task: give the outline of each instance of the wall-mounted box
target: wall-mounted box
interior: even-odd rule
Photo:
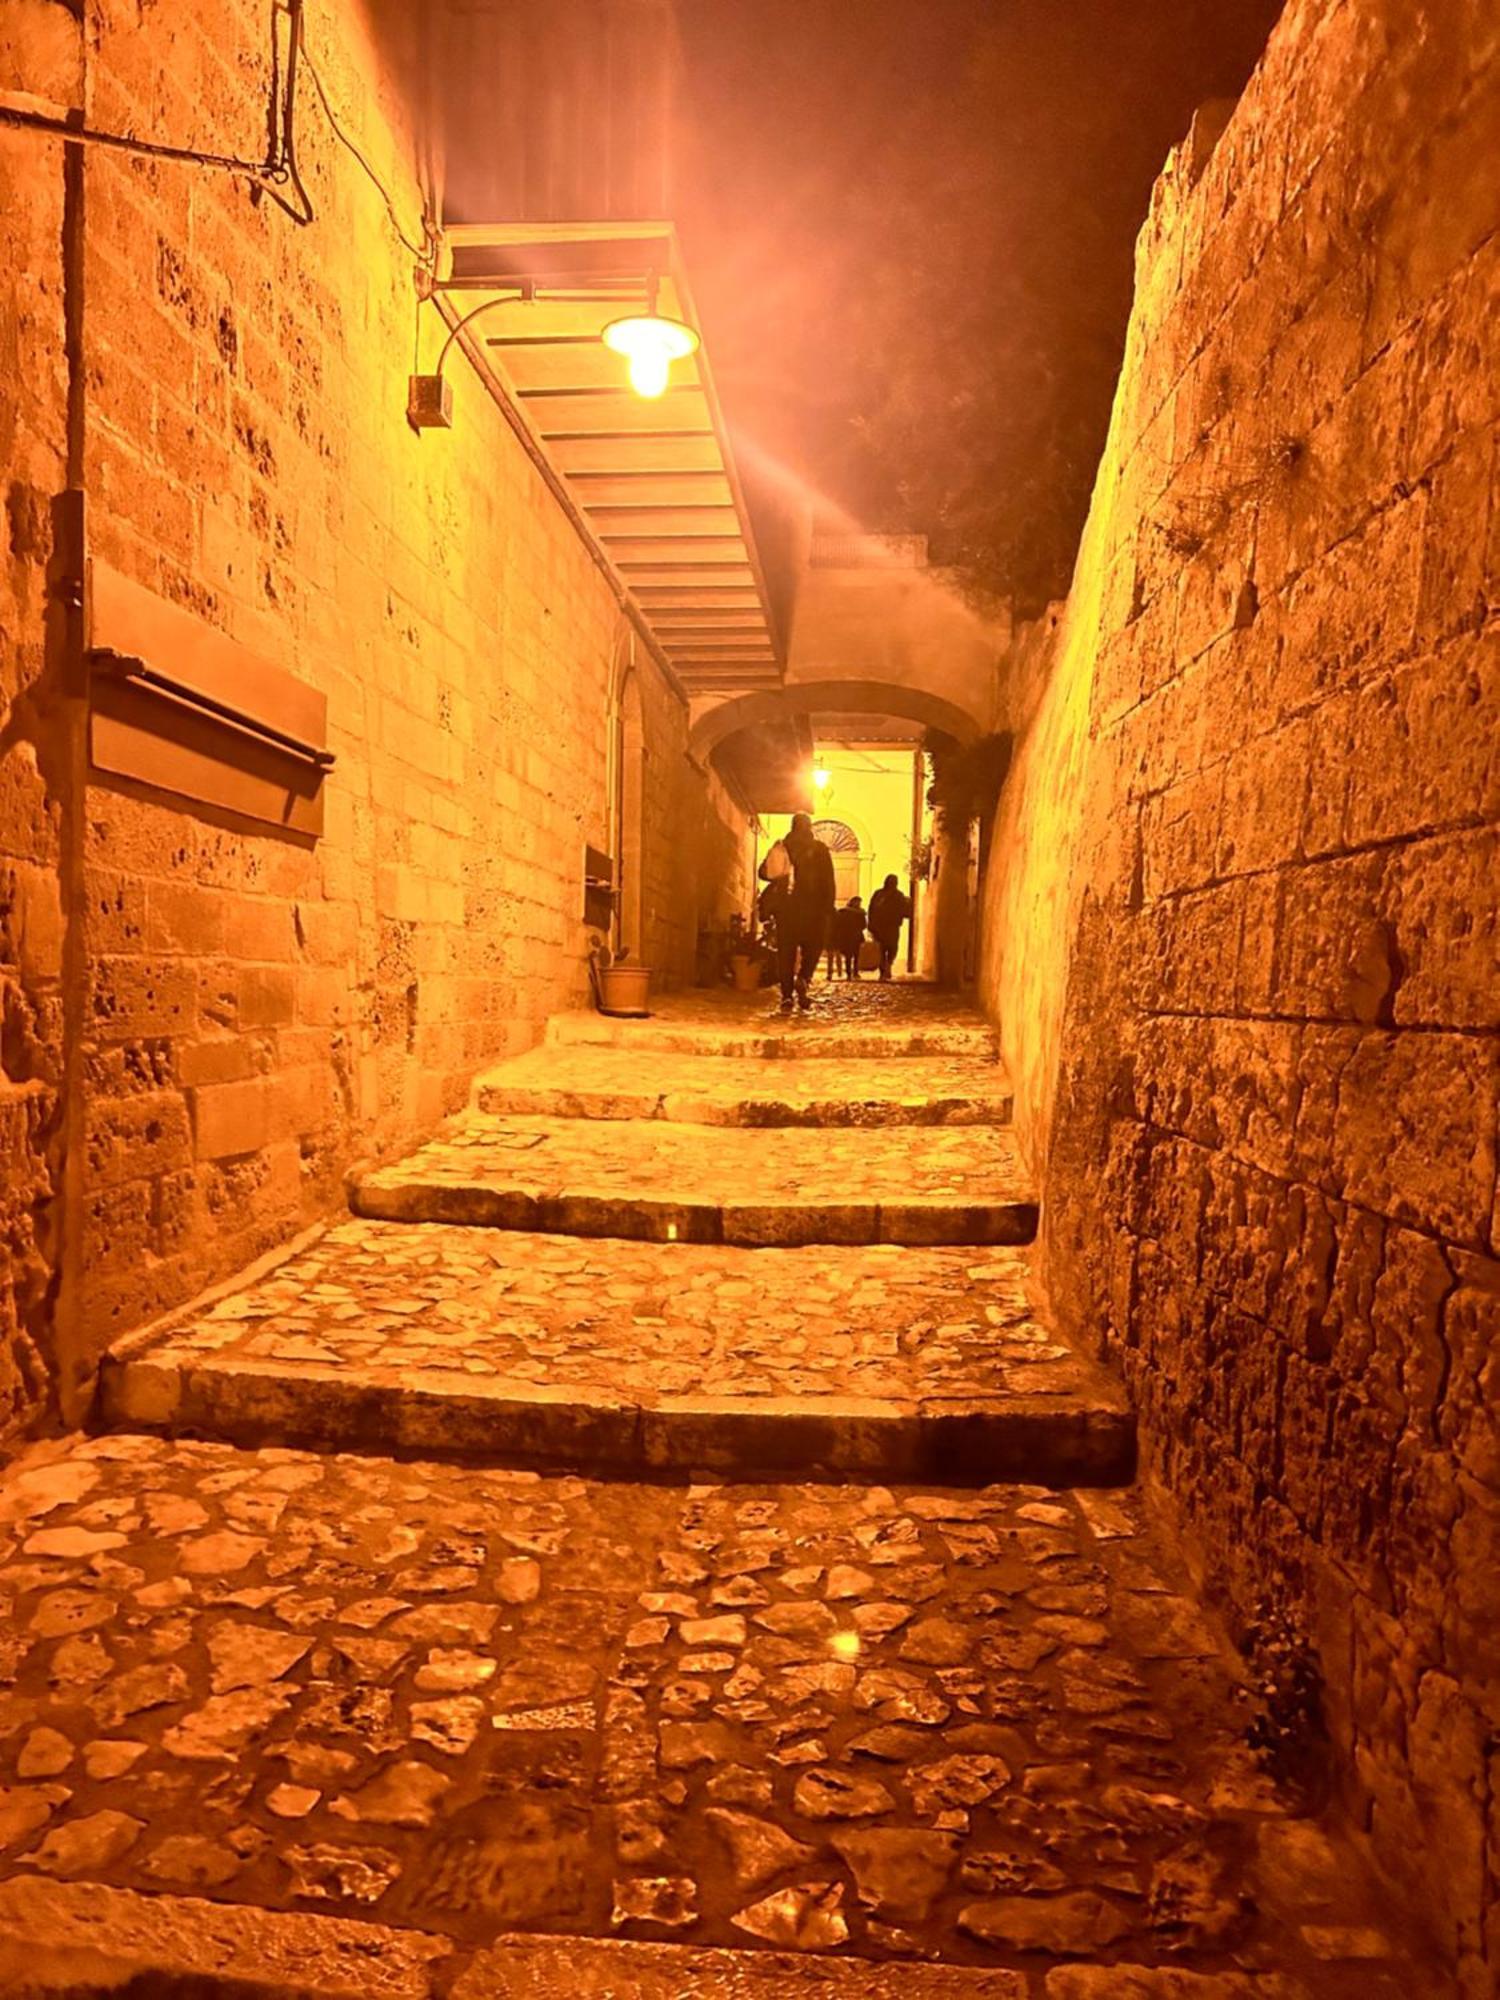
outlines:
[[[90,563],[86,603],[86,648],[90,666],[90,756],[95,769],[303,835],[317,836],[323,829],[323,782],[335,760],[327,747],[327,697],[255,652],[99,561]]]

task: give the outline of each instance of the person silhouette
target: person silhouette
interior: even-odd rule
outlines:
[[[815,837],[808,813],[794,815],[783,844],[791,863],[791,882],[780,901],[777,916],[778,954],[782,1012],[791,1011],[794,999],[801,1009],[809,1007],[809,987],[823,952],[836,902],[835,873],[831,851]],[[769,855],[759,871],[764,879],[772,880]]]
[[[870,932],[880,948],[880,981],[890,981],[902,924],[910,918],[912,911],[910,899],[900,891],[896,874],[889,874],[871,900],[868,922]]]

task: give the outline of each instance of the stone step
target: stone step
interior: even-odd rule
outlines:
[[[994,1060],[998,1053],[997,1034],[972,1008],[912,986],[868,986],[855,990],[818,984],[808,1013],[781,1014],[776,995],[669,995],[654,1003],[651,1017],[638,1020],[605,1016],[588,1009],[550,1017],[545,1040],[553,1048],[597,1048],[703,1057],[820,1059],[824,1060],[936,1058]]]
[[[0,1981],[11,2000],[104,2000],[107,1994],[193,1996],[193,2000],[439,2000],[662,2000],[997,2000],[1405,2000],[1412,1991],[1387,1964],[1319,1966],[1315,1986],[1283,1971],[1208,1973],[1143,1966],[1139,1961],[1078,1963],[1034,1954],[1032,1970],[893,1958],[825,1957],[769,1949],[717,1947],[633,1939],[512,1934],[472,1951],[443,1932],[423,1932],[361,1918],[335,1917],[20,1875],[0,1884]]]
[[[545,1046],[495,1066],[476,1080],[473,1102],[492,1114],[619,1120],[646,1119],[714,1126],[785,1127],[992,1125],[1010,1122],[1013,1100],[1005,1069],[993,1058],[867,1059],[732,1057],[714,1059],[613,1046]]]
[[[473,1111],[451,1122],[440,1137],[395,1164],[366,1171],[353,1179],[350,1206],[363,1217],[657,1240],[761,1246],[821,1243],[1023,1243],[1034,1238],[1038,1210],[1010,1135],[999,1127],[745,1130],[652,1122],[507,1117]]]
[[[102,1412],[108,1423],[199,1432],[248,1444],[289,1440],[305,1446],[481,1456],[636,1473],[695,1471],[936,1479],[952,1485],[1015,1477],[1039,1484],[1115,1483],[1131,1474],[1134,1423],[1119,1385],[1039,1325],[1026,1299],[1024,1255],[1015,1249],[808,1248],[763,1250],[570,1238],[348,1221],[248,1288],[110,1355],[102,1377]]]

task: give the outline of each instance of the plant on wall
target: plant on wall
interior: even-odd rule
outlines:
[[[921,741],[933,776],[926,796],[940,826],[948,833],[963,834],[975,819],[986,823],[992,814],[1011,761],[1013,739],[1009,733],[990,734],[966,745],[942,731],[928,730]]]

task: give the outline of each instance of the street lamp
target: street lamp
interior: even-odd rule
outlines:
[[[649,283],[646,314],[625,317],[609,322],[601,332],[605,346],[627,358],[629,379],[635,392],[647,400],[660,397],[669,385],[671,363],[693,354],[701,343],[699,333],[681,321],[659,314],[656,309],[657,279],[653,273]]]
[[[652,272],[646,281],[646,313],[613,319],[602,328],[600,336],[606,347],[626,358],[631,387],[645,399],[657,399],[668,389],[671,364],[696,352],[702,343],[697,331],[683,322],[657,311],[658,277]],[[525,278],[505,287],[504,295],[485,299],[452,324],[442,345],[434,372],[409,376],[407,418],[413,429],[452,427],[451,394],[442,370],[456,338],[479,316],[501,305],[538,302],[543,296],[538,279]],[[583,290],[554,295],[571,301],[611,295]]]
[[[820,760],[814,766],[812,775],[814,787],[820,792],[826,792],[831,782],[831,770]]]

